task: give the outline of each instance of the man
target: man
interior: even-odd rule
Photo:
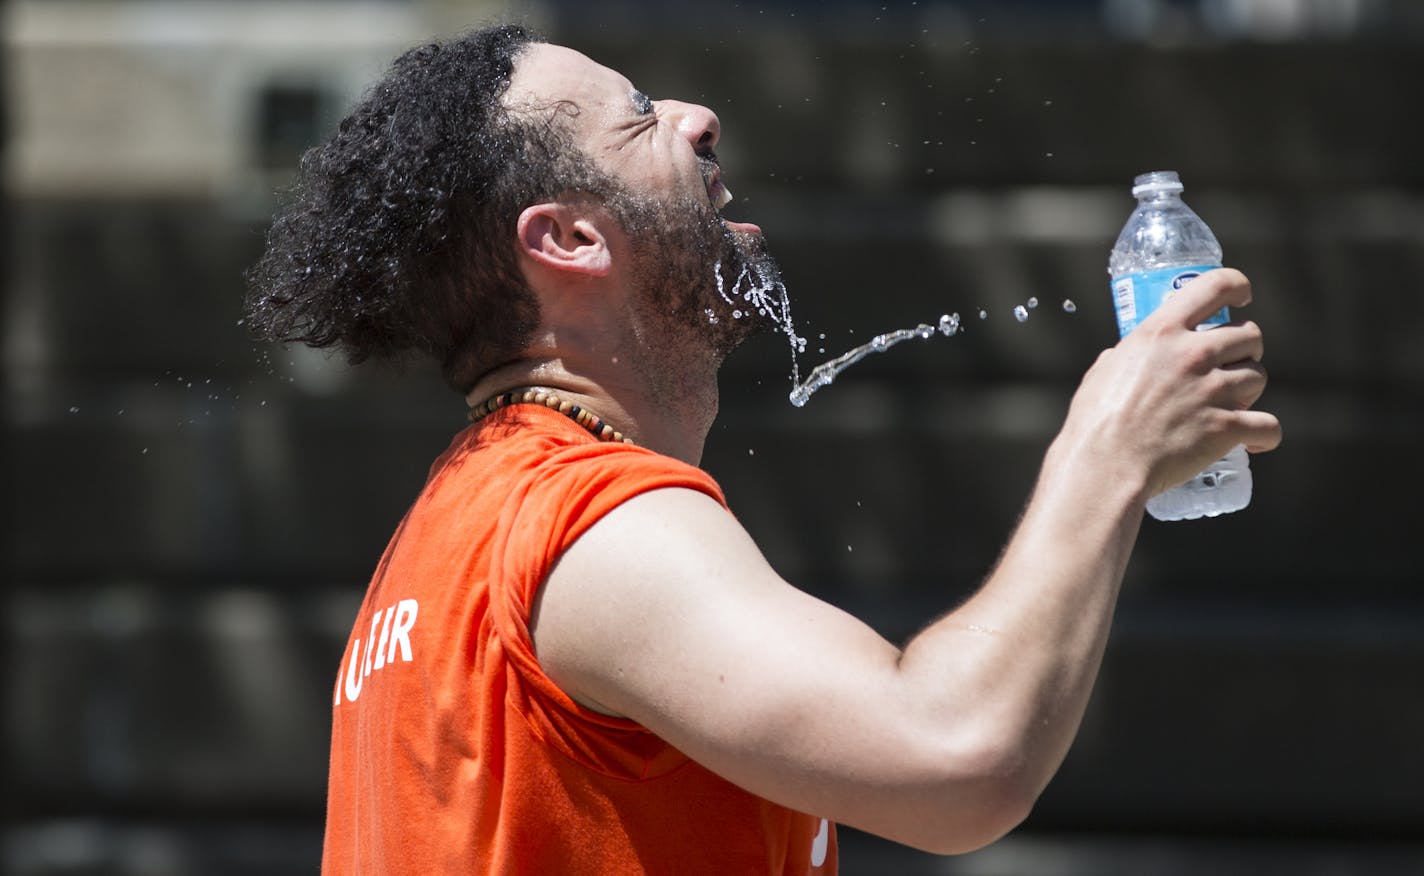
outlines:
[[[712,150],[721,135],[717,116],[701,106],[648,98],[617,72],[513,28],[495,28],[403,55],[330,141],[306,156],[299,194],[273,225],[267,253],[253,271],[250,313],[267,336],[343,346],[354,359],[417,350],[434,356],[476,420],[441,457],[380,562],[344,653],[336,686],[324,870],[330,873],[831,873],[837,865],[833,824],[844,823],[936,853],[983,847],[1018,824],[1059,765],[1078,727],[1103,650],[1120,581],[1149,496],[1192,475],[1236,444],[1267,451],[1281,440],[1276,418],[1250,409],[1265,387],[1260,330],[1248,322],[1197,333],[1193,327],[1217,308],[1249,303],[1249,283],[1235,270],[1214,271],[1188,287],[1088,370],[1050,451],[1018,529],[981,591],[898,649],[857,620],[782,581],[725,506],[716,484],[695,467],[717,408],[716,369],[753,323],[779,318],[776,273],[756,227],[719,217],[728,195]]]

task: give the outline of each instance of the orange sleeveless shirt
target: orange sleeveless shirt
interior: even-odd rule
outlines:
[[[384,553],[354,625],[335,683],[323,874],[718,874],[832,874],[838,865],[834,825],[754,796],[703,768],[635,722],[604,716],[576,704],[541,671],[527,625],[537,590],[562,552],[603,515],[638,493],[666,487],[694,488],[726,504],[714,480],[698,469],[640,448],[599,442],[567,417],[545,408],[520,404],[501,409],[459,435],[432,467],[428,481]]]

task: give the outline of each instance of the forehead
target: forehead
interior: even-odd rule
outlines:
[[[610,112],[626,113],[632,84],[625,76],[596,62],[577,51],[558,45],[536,43],[530,45],[518,56],[505,100],[510,107],[520,109],[546,107],[562,102],[571,102],[578,105],[580,117],[592,116],[591,122],[600,114]]]

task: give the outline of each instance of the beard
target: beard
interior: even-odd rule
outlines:
[[[690,198],[660,201],[624,194],[613,207],[633,242],[631,272],[640,309],[662,328],[673,343],[703,346],[719,362],[748,338],[762,331],[780,328],[796,341],[789,311],[789,303],[779,269],[761,236],[730,229],[708,202]]]

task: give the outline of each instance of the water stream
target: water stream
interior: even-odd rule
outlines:
[[[947,337],[956,335],[962,326],[958,312],[941,316],[936,327],[923,323],[913,328],[901,329],[877,335],[868,342],[814,368],[803,383],[800,379],[793,354],[793,387],[788,400],[796,407],[803,407],[816,391],[832,383],[844,370],[872,353],[881,353],[898,344],[913,338],[928,340],[937,334]],[[1028,319],[1029,312],[1038,306],[1037,298],[1029,298],[1025,304],[1016,306],[1012,312],[1020,324]],[[1076,305],[1070,300],[1065,300],[1061,309],[1070,314],[1076,312]],[[977,314],[981,320],[988,318],[987,310],[980,309]]]

